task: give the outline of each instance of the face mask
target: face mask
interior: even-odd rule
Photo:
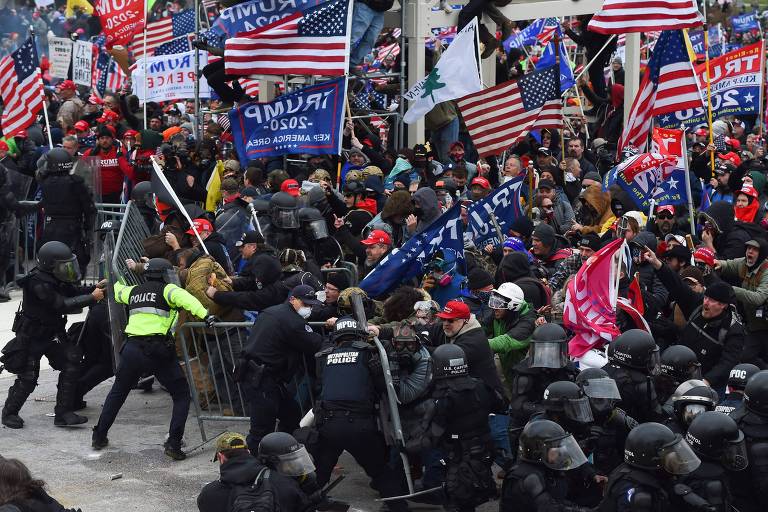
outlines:
[[[475,296],[484,304],[487,304],[491,294],[491,291],[476,291],[478,292],[474,292]]]
[[[300,308],[297,312],[303,319],[307,319],[311,314],[311,308],[306,306]]]
[[[413,214],[417,217],[423,217],[424,213],[423,209],[418,207],[413,209]]]

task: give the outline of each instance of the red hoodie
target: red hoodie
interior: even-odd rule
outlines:
[[[126,177],[133,181],[134,177],[133,168],[122,153],[118,154],[117,147],[113,146],[107,151],[105,151],[98,147],[87,150],[84,154],[85,157],[92,156],[96,156],[100,157],[101,194],[114,194],[122,191],[123,185],[123,178]]]

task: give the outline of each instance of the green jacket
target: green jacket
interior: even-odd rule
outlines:
[[[745,314],[745,319],[748,330],[752,332],[764,330],[768,330],[768,310],[762,312],[761,316],[757,316],[758,309],[762,309],[768,301],[768,261],[765,261],[751,271],[746,268],[745,257],[728,260],[719,260],[721,265],[720,273],[723,278],[738,277],[743,281],[741,287],[733,287],[736,298],[743,306]]]
[[[505,378],[511,375],[512,367],[526,356],[531,336],[535,328],[536,315],[529,304],[525,302],[516,322],[511,326],[505,319],[499,320],[493,319],[488,333],[490,346],[493,352],[498,355]]]
[[[208,314],[206,308],[190,293],[174,284],[166,284],[163,290],[163,297],[168,304],[172,308],[170,314],[166,316],[154,313],[134,311],[129,317],[125,332],[129,336],[166,335],[174,325],[177,317],[177,309],[181,307],[200,319],[205,318]],[[127,286],[117,281],[114,286],[115,301],[128,305],[131,292],[136,286]]]

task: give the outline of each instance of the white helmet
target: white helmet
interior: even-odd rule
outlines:
[[[506,309],[519,312],[525,302],[524,294],[521,288],[513,283],[507,282],[502,284],[496,289],[492,290],[488,303],[488,306],[493,309]]]

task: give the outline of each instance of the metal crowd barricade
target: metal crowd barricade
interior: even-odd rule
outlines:
[[[207,441],[205,422],[249,422],[250,418],[246,395],[240,384],[233,382],[232,377],[234,366],[247,343],[250,329],[253,324],[249,322],[221,322],[208,329],[203,322],[186,322],[177,329],[183,357],[183,364],[192,396],[202,440]],[[314,402],[311,374],[305,360],[304,372],[295,376],[289,384],[288,391],[297,401],[301,410],[302,416],[310,410]],[[320,330],[321,334],[326,335],[324,322],[310,322],[309,326]]]
[[[141,276],[130,271],[125,262],[128,258],[138,261],[144,253],[142,242],[151,234],[143,216],[132,199],[126,205],[119,232],[116,240],[111,262],[112,268],[116,275],[124,279],[126,284],[136,285],[143,281]]]

